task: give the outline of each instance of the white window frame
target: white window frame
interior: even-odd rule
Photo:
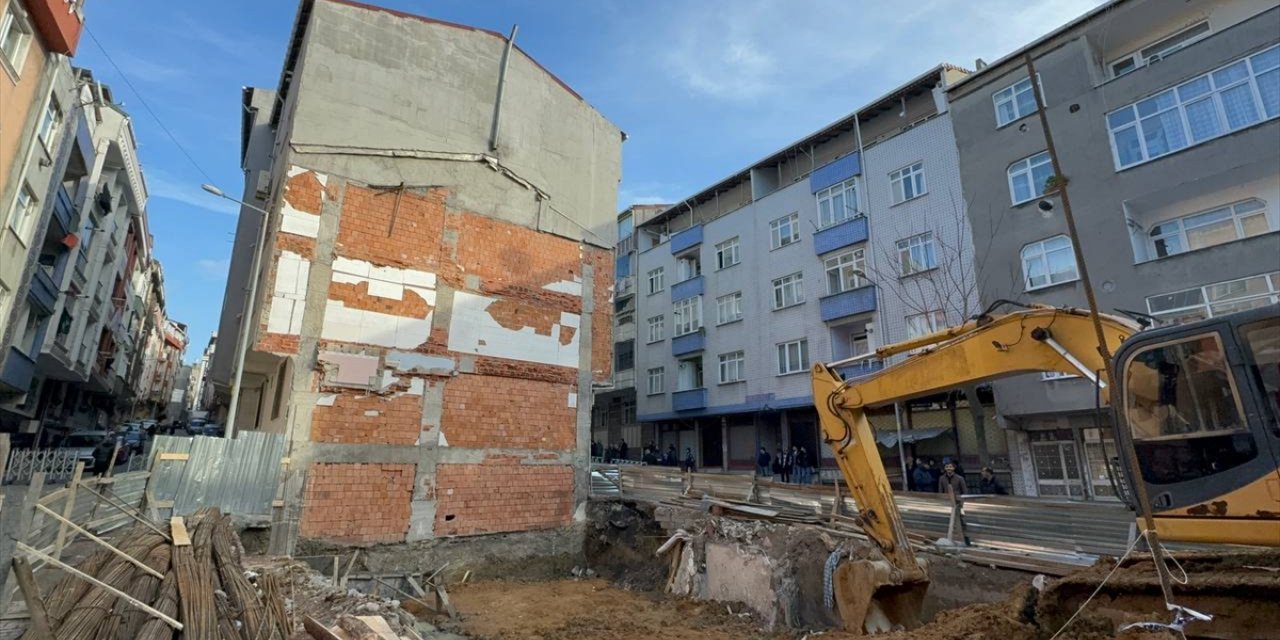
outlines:
[[[870,335],[866,333],[851,333],[847,336],[848,342],[850,358],[866,355],[871,352],[870,339]],[[859,344],[861,347],[859,350]]]
[[[799,339],[777,344],[777,376],[790,375],[807,371],[809,366],[809,359],[807,339]],[[794,352],[791,347],[795,347]]]
[[[895,205],[927,195],[927,185],[923,166],[924,162],[921,160],[891,172],[889,176],[891,187],[891,201]],[[909,183],[913,192],[908,196],[905,190]]]
[[[931,231],[900,239],[896,243],[898,270],[901,277],[910,276],[937,268],[936,245]]]
[[[665,314],[647,318],[647,344],[651,344],[665,340]]]
[[[945,311],[939,310],[932,310],[922,313],[912,314],[905,316],[904,321],[908,340],[928,335],[947,328],[947,320]],[[921,334],[918,330],[922,326],[925,331]]]
[[[772,281],[773,289],[773,309],[778,310],[804,304],[803,271],[776,278]],[[789,290],[792,294],[789,302],[787,294]]]
[[[657,367],[647,369],[647,395],[659,395],[664,393],[665,381],[665,372],[664,367]]]
[[[824,229],[856,217],[859,213],[856,178],[849,179],[818,191],[815,194],[819,216],[819,228]],[[837,212],[835,202],[838,196],[842,204]]]
[[[1105,123],[1108,130],[1115,168],[1119,171],[1144,164],[1215,139],[1280,117],[1280,106],[1273,115],[1266,113],[1257,81],[1259,76],[1280,73],[1280,44],[1241,58],[1108,113]],[[1154,155],[1150,152],[1144,122],[1160,120],[1170,113],[1176,118],[1182,145],[1175,148],[1166,140],[1166,150]],[[1248,87],[1246,94],[1258,118],[1232,127],[1228,120],[1222,97],[1224,93],[1242,88]],[[1204,105],[1210,110],[1196,113],[1200,116],[1212,116],[1216,132],[1197,140],[1192,135],[1192,116],[1188,116],[1188,107],[1194,107]],[[1132,135],[1137,143],[1138,158],[1127,163],[1122,161],[1117,135]],[[1246,76],[1219,83],[1217,75],[1241,64]],[[1139,105],[1147,105],[1154,110],[1144,115],[1139,113]]]
[[[47,103],[43,114],[38,132],[38,137],[45,149],[52,155],[56,149],[55,145],[58,139],[62,123],[63,113],[55,98],[51,96]]]
[[[1033,84],[1030,77],[1025,77],[993,93],[992,97],[996,118],[997,128],[1003,127],[1011,123],[1015,122],[1036,112],[1034,96],[1029,110],[1024,112],[1019,108],[1018,97],[1033,91]],[[1002,117],[1001,108],[1005,104],[1011,104],[1013,109],[1013,116],[1007,119]],[[1043,100],[1043,83],[1039,82],[1041,89]],[[1040,80],[1038,74],[1036,80]]]
[[[1007,179],[1011,201],[1013,206],[1034,200],[1045,195],[1047,179],[1053,177],[1052,161],[1047,151],[1043,151],[1016,161],[1007,167]],[[1029,197],[1018,199],[1015,181],[1020,178],[1025,178],[1030,188],[1030,193]],[[1036,180],[1036,170],[1047,167],[1049,172],[1045,179]]]
[[[740,246],[739,237],[736,236],[715,245],[716,252],[717,270],[724,269],[735,265],[740,262]]]
[[[718,362],[719,384],[725,384],[740,382],[745,380],[745,356],[744,351],[740,350],[732,352],[718,355]]]
[[[705,388],[705,373],[702,355],[696,357],[684,358],[677,360],[677,383],[675,388],[676,392],[695,390]]]
[[[1213,34],[1208,21],[1206,20],[1189,26],[1130,53],[1112,60],[1108,65],[1108,72],[1112,78],[1117,78],[1132,72],[1205,38]],[[1125,63],[1129,65],[1122,71],[1117,71],[1117,66]],[[1179,39],[1187,34],[1199,30],[1199,32],[1184,39]],[[1171,39],[1177,42],[1170,43]]]
[[[794,212],[770,221],[771,248],[776,249],[798,243],[800,241],[799,212]]]
[[[1070,238],[1064,233],[1024,245],[1020,253],[1025,291],[1031,291],[1054,286],[1079,280],[1079,267],[1075,259],[1074,248]],[[1055,273],[1049,270],[1049,253],[1065,252],[1071,257],[1072,275],[1055,281]],[[1033,285],[1030,280],[1028,265],[1033,260],[1043,261],[1044,271],[1048,280],[1044,284]],[[1059,239],[1067,241],[1065,246],[1046,250],[1046,244]]]
[[[696,296],[673,303],[673,338],[694,333],[702,328],[702,296]]]
[[[851,250],[824,259],[824,271],[828,295],[834,295],[862,287],[867,283],[859,273],[865,273],[865,249],[860,248]]]
[[[742,305],[742,292],[739,291],[721,296],[716,299],[717,307],[717,325],[722,325],[741,320],[743,318]]]
[[[1153,259],[1161,259],[1189,252],[1233,242],[1275,231],[1271,220],[1266,202],[1258,198],[1249,198],[1242,200],[1181,216],[1151,225],[1151,230],[1147,235],[1147,242]],[[1213,225],[1230,219],[1236,236],[1230,240],[1192,248],[1187,232]],[[1266,230],[1252,235],[1247,234],[1243,219],[1260,217],[1266,222]],[[1157,241],[1170,239],[1174,237],[1181,246],[1181,250],[1168,253],[1162,256],[1158,254]],[[1193,219],[1224,211],[1228,213],[1228,218],[1201,223]],[[1256,204],[1258,208],[1241,210],[1243,205]]]
[[[700,254],[696,251],[682,255],[677,258],[677,270],[678,282],[686,281],[702,275],[702,268]]]
[[[648,294],[651,295],[661,292],[665,289],[665,276],[663,267],[658,267],[647,272]]]
[[[1215,317],[1239,310],[1239,305],[1256,303],[1269,304],[1280,303],[1280,271],[1262,273],[1233,280],[1218,282],[1147,297],[1146,302],[1149,313],[1163,324],[1179,323],[1179,319],[1186,322]],[[1197,302],[1175,306],[1157,307],[1154,303],[1160,299],[1189,294],[1195,294]],[[1263,284],[1264,291],[1231,297],[1232,290],[1246,287],[1251,280],[1255,284]]]
[[[1042,382],[1079,378],[1078,374],[1067,373],[1058,371],[1046,371],[1041,373],[1040,377]]]
[[[14,33],[17,34],[9,51],[0,48],[0,59],[9,69],[15,77],[20,75],[32,41],[34,36],[34,29],[28,15],[19,5],[18,0],[10,0],[4,12],[0,17],[0,45]]]
[[[14,201],[9,216],[9,226],[25,246],[28,242],[30,234],[34,227],[40,202],[32,188],[28,184],[23,184],[20,189]]]

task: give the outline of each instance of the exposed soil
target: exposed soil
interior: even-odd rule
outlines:
[[[460,627],[463,633],[478,640],[574,640],[584,638],[596,640],[711,640],[782,639],[794,636],[764,632],[747,614],[730,614],[745,608],[717,603],[669,599],[652,594],[618,589],[602,579],[590,579],[531,583],[491,582],[460,585],[450,589],[451,598],[463,617]]]

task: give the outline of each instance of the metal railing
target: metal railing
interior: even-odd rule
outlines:
[[[14,449],[10,451],[3,479],[3,484],[27,484],[34,473],[41,472],[46,473],[46,482],[52,483],[68,481],[72,476],[78,459],[75,449],[59,448],[47,449]]]

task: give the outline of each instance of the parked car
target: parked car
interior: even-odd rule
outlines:
[[[208,422],[202,418],[192,418],[189,422],[186,428],[189,435],[203,435],[205,426]]]
[[[130,424],[126,423],[127,425],[121,433],[123,440],[123,446],[127,447],[132,454],[139,454],[143,452],[145,448],[145,443],[148,436],[144,426],[136,424]]]
[[[68,435],[58,444],[59,448],[72,449],[77,459],[83,462],[94,473],[103,473],[112,466],[111,455],[121,436],[105,431],[77,431]],[[121,445],[113,464],[118,464],[128,460],[130,453],[129,448]]]

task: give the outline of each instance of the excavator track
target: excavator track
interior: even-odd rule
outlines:
[[[1186,637],[1231,640],[1280,640],[1280,549],[1255,551],[1209,552],[1185,552],[1173,554],[1178,564],[1169,563],[1175,581],[1174,590],[1175,604],[1214,616],[1212,622],[1193,621],[1185,627]],[[1106,616],[1118,626],[1147,621],[1169,623],[1173,615],[1167,611],[1151,556],[1142,554],[1128,558],[1096,595],[1090,598],[1102,580],[1115,566],[1115,562],[1102,562],[1088,570],[1075,573],[1050,583],[1036,601],[1035,620],[1041,629],[1059,629],[1083,606],[1088,617]],[[1186,574],[1185,584],[1181,583],[1183,570]]]

